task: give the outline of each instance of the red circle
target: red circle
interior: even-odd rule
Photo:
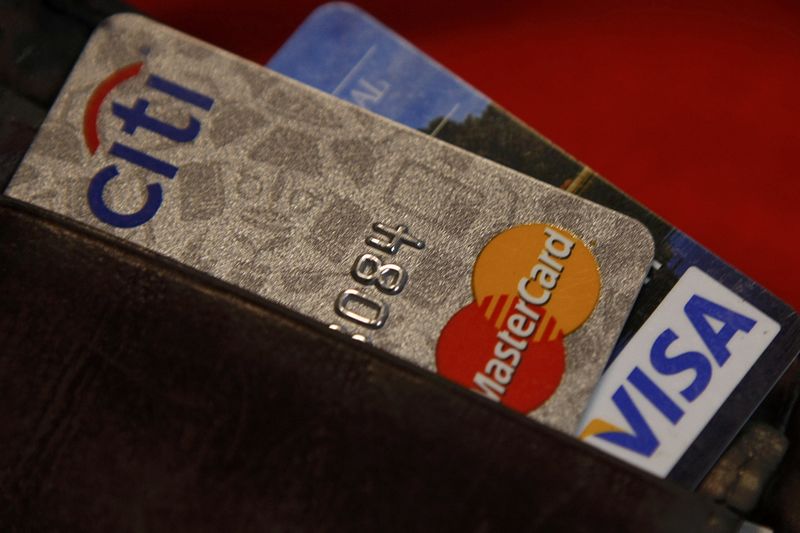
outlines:
[[[501,351],[508,352],[513,347],[497,338],[506,325],[498,329],[485,316],[483,310],[474,302],[456,312],[443,329],[438,341],[436,353],[437,370],[440,374],[461,385],[499,402],[508,407],[523,413],[530,413],[547,401],[557,389],[565,369],[565,353],[562,334],[555,322],[555,317],[545,316],[543,308],[536,328],[544,328],[539,341],[533,341],[540,335],[535,334],[527,339],[512,338],[525,345],[519,352],[518,364],[514,367],[513,355],[503,359],[494,355],[498,342],[504,345]],[[514,370],[510,380],[505,385],[492,378],[498,375],[486,370],[490,360],[496,360],[495,366],[506,365]],[[483,374],[484,391],[475,379]]]

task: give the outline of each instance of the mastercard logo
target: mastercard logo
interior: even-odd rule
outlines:
[[[592,252],[577,236],[561,228],[545,224],[532,224],[513,227],[495,236],[480,253],[473,268],[472,286],[474,300],[451,318],[440,335],[436,351],[437,371],[444,376],[491,399],[523,413],[532,412],[547,401],[557,389],[565,371],[566,356],[564,338],[576,330],[589,318],[599,300],[600,280],[598,265]]]

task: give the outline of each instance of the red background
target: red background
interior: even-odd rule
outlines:
[[[796,204],[800,195],[795,156],[800,148],[800,5],[789,1],[602,2],[595,6],[583,1],[367,0],[355,2],[536,129],[796,308],[800,308],[800,248]],[[319,2],[306,0],[259,1],[133,0],[133,4],[154,18],[263,64]]]

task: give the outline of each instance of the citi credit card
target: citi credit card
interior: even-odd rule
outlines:
[[[576,433],[580,439],[643,469],[690,487],[696,486],[800,350],[797,313],[774,296],[541,136],[363,11],[349,4],[333,3],[317,8],[266,66],[298,80],[563,189],[632,216],[646,225],[655,239],[655,260],[612,355],[613,360],[602,377]]]
[[[142,17],[128,14],[108,18],[93,34],[5,194],[70,217],[239,286],[453,380],[483,396],[566,432],[573,432],[634,301],[652,258],[653,244],[648,230],[638,221],[387,120]]]

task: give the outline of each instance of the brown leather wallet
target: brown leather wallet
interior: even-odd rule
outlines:
[[[737,531],[739,518],[711,500],[640,472],[581,443],[505,409],[396,358],[206,276],[24,204],[4,199],[0,205],[0,430],[0,522],[26,530],[124,531],[133,530],[248,531],[253,530],[345,530]]]

